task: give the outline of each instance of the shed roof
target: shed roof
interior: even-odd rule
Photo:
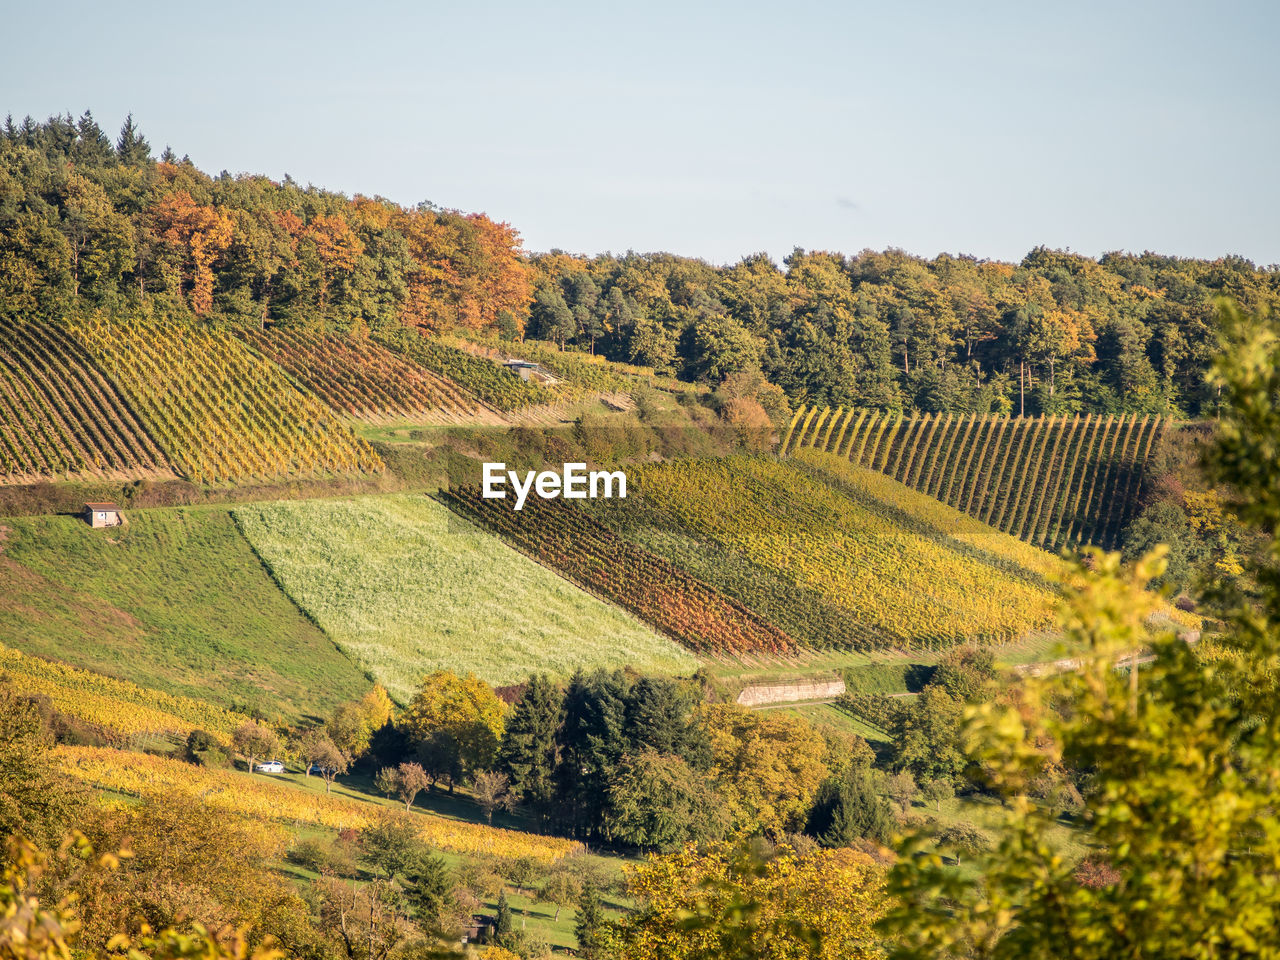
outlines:
[[[85,510],[96,511],[120,512],[120,508],[113,502],[85,502]]]

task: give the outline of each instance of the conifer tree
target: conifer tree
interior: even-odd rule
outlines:
[[[149,162],[151,158],[150,146],[134,123],[131,112],[125,120],[116,143],[116,153],[121,163],[129,165],[140,165]]]

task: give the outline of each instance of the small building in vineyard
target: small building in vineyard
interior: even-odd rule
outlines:
[[[83,518],[94,528],[112,527],[124,525],[126,521],[123,513],[115,503],[105,502],[88,502],[84,504]]]

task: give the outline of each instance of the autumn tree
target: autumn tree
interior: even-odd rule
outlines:
[[[52,844],[71,823],[83,798],[70,781],[56,771],[51,752],[53,741],[51,733],[42,721],[38,708],[31,699],[20,694],[0,675],[0,834],[9,837],[23,837],[30,841]]]
[[[735,849],[719,845],[701,852],[692,846],[668,856],[653,857],[628,871],[628,893],[638,902],[636,911],[623,917],[608,933],[618,955],[637,960],[709,960],[745,957],[774,960],[804,956],[816,960],[854,960],[881,956],[881,941],[872,928],[884,905],[883,874],[867,855],[847,849],[823,850],[801,857],[788,847]]]
[[[189,290],[191,310],[198,316],[207,313],[213,305],[214,265],[230,244],[232,236],[232,221],[226,213],[213,207],[196,203],[187,190],[176,190],[162,197],[150,210],[150,224],[157,236],[179,254],[180,272],[176,279],[183,290]]]
[[[453,785],[480,770],[491,769],[496,761],[505,718],[506,707],[487,684],[470,674],[461,677],[446,671],[436,671],[424,679],[399,724],[418,749],[424,766]]]
[[[310,745],[305,758],[308,765],[308,774],[313,767],[319,772],[326,785],[326,793],[330,792],[332,784],[336,776],[346,773],[350,764],[349,755],[326,736],[314,740]]]
[[[801,718],[779,713],[754,713],[733,705],[714,705],[706,709],[705,721],[712,748],[711,774],[736,827],[750,831],[758,829],[775,836],[802,827],[813,797],[829,772],[825,762],[826,742],[813,726]]]
[[[380,775],[385,786],[392,792],[396,793],[405,804],[406,812],[410,809],[417,794],[430,788],[430,779],[421,765],[414,762],[405,762],[394,768],[385,768]]]
[[[253,773],[258,759],[268,757],[279,749],[279,739],[275,731],[258,721],[250,720],[240,725],[233,733],[232,742],[233,748],[246,759],[249,773]]]
[[[471,788],[477,803],[485,814],[487,822],[491,824],[494,811],[498,809],[509,809],[514,804],[509,788],[509,781],[505,774],[495,771],[481,771],[474,776]]]

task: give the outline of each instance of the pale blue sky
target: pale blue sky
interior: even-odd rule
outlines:
[[[1280,261],[1280,4],[1272,0],[1201,2],[1040,2],[558,3],[136,3],[126,12],[78,2],[5,4],[0,59],[0,113],[92,112],[113,133],[130,110],[158,152],[167,143],[208,171],[249,171],[412,203],[423,199],[512,221],[533,250],[667,250],[726,263],[760,249],[781,258],[795,246],[848,251],[894,245],[928,257],[945,250],[1015,260],[1038,242],[1094,254],[1117,248],[1207,257],[1236,252],[1263,264]]]

